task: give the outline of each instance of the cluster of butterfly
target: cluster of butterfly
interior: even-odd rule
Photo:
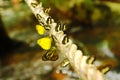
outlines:
[[[40,47],[47,51],[46,52],[44,55],[43,53],[42,60],[47,61],[56,61],[59,57],[56,51],[56,47],[52,45],[52,43],[55,39],[56,40],[54,36],[49,37],[50,36],[44,37],[38,40],[37,42]],[[51,27],[48,25],[51,24],[55,21],[50,17],[48,17],[46,21],[46,24],[42,23],[46,20],[43,19],[42,15],[41,17],[40,14],[36,14],[36,16],[40,23],[39,24],[41,25],[36,25],[36,29],[39,34],[42,35],[45,33],[45,30],[50,30]],[[66,26],[64,24],[58,23],[55,28],[56,33],[57,32],[61,31],[65,31],[66,30]],[[103,73],[105,73],[109,71],[110,70],[110,66],[103,66],[98,69]],[[95,58],[96,57],[91,56],[93,57],[89,57],[87,60],[87,63],[92,64],[94,62]],[[62,44],[65,44],[69,42],[69,39],[67,35],[65,35],[62,41]],[[64,60],[61,65],[62,67],[66,67],[69,63],[69,60],[68,59],[64,59]],[[32,7],[35,8],[38,4],[35,3],[31,3]],[[50,9],[47,9],[43,12],[48,13]],[[44,20],[42,21],[41,22],[42,19]]]
[[[52,46],[52,41],[56,40],[54,39],[56,38],[52,36],[52,38],[50,37],[46,37],[42,38],[37,41],[38,45],[40,45],[42,49],[43,48],[44,50],[48,50],[47,51],[44,55],[43,53],[42,60],[47,61],[56,61],[59,57],[56,51],[57,50],[55,46]],[[36,25],[36,28],[37,32],[41,35],[43,35],[45,31],[45,29],[48,30],[48,26],[46,29],[45,26],[42,24],[38,25]],[[59,23],[58,23],[55,28],[55,30],[56,32],[61,31],[65,31],[66,30],[66,26]],[[107,66],[103,66],[98,68],[101,72],[105,74],[106,73],[110,70],[110,66],[106,65]],[[95,62],[95,58],[96,57],[92,56],[88,58],[86,62],[89,64],[93,64],[94,60]],[[68,65],[69,65],[69,60],[68,59],[64,59],[64,60],[61,64],[60,66],[65,67]],[[62,44],[67,44],[65,43],[69,42],[68,36],[64,36],[63,41],[62,39]],[[51,18],[49,17],[48,16],[47,23],[50,23],[51,22]]]
[[[52,36],[52,38],[48,36],[49,37],[44,37],[39,39],[38,41],[37,39],[37,44],[42,48],[47,51],[46,52],[44,55],[43,53],[42,60],[47,61],[56,61],[59,57],[57,53],[57,50],[54,44],[55,43],[51,43],[55,40],[55,37]],[[45,30],[48,30],[48,26],[46,29],[45,25],[41,24],[40,25],[36,25],[36,29],[38,33],[38,34],[43,35],[45,32]],[[55,29],[57,32],[60,31],[65,31],[66,29],[66,27],[63,23],[63,25],[59,23],[59,25],[58,23]],[[65,44],[67,41],[68,43],[68,38],[66,35],[63,39],[62,43]],[[50,23],[51,20],[50,17],[48,17],[47,22],[48,23]]]
[[[44,55],[43,53],[42,60],[47,61],[56,61],[59,57],[57,53],[57,50],[55,46],[53,46],[55,45],[51,43],[55,40],[56,40],[54,36],[52,36],[52,38],[48,36],[49,37],[44,37],[38,40],[37,39],[37,43],[40,47],[47,51],[46,52]],[[42,23],[46,20],[43,20],[43,18],[40,14],[36,14],[36,18],[39,20],[39,24],[41,25],[36,25],[36,29],[38,33],[38,34],[43,35],[45,32],[45,30],[50,30],[51,27],[48,25],[51,24],[55,21],[49,16],[48,19],[47,17],[46,24]],[[66,28],[65,24],[58,23],[55,28],[56,33],[57,32],[61,31],[65,31],[66,29]],[[66,59],[64,59],[64,60],[61,64],[62,67],[64,67],[68,65],[69,63],[70,62]],[[62,41],[63,44],[66,44],[67,43],[69,39],[68,40],[68,36],[64,36],[63,40]],[[33,8],[37,7],[38,3],[36,2],[32,2],[31,5]],[[43,12],[48,14],[50,10],[50,8],[46,8],[48,9],[44,9],[46,10]]]

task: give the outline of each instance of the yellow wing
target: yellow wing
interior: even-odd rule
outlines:
[[[45,31],[45,28],[44,27],[40,25],[36,25],[36,29],[38,33],[38,34],[43,35]]]
[[[52,39],[48,37],[43,37],[45,38],[42,38],[38,40],[37,39],[37,43],[40,47],[41,45],[41,48],[45,49],[43,50],[48,50],[52,47],[51,46]]]

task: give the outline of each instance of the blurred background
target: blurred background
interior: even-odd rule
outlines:
[[[96,59],[95,64],[96,66],[103,65],[109,65],[111,66],[111,70],[106,74],[106,77],[110,80],[120,80],[120,26],[120,1],[118,0],[37,0],[38,2],[42,2],[45,9],[47,8],[51,8],[50,14],[55,21],[58,22],[64,23],[67,25],[67,29],[65,32],[73,41],[78,47],[78,49],[82,50],[84,54],[84,55],[88,55],[95,56]],[[25,2],[24,0],[0,0],[0,80],[79,80],[77,75],[71,67],[63,69],[66,71],[65,74],[60,73],[56,73],[57,68],[63,59],[61,56],[57,61],[42,61],[41,57],[45,52],[44,50],[39,47],[36,43],[37,38],[38,39],[42,37],[37,33],[35,27],[38,23],[39,24],[35,17],[28,6]],[[59,51],[56,52],[60,55]]]

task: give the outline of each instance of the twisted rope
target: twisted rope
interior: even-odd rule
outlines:
[[[90,57],[88,56],[84,56],[81,50],[77,50],[77,46],[74,44],[72,42],[62,30],[59,30],[59,23],[58,25],[55,21],[54,23],[54,19],[51,18],[48,14],[49,13],[46,13],[42,6],[42,3],[38,4],[39,3],[35,0],[25,0],[28,5],[31,9],[34,14],[38,20],[40,24],[44,24],[46,26],[44,26],[46,30],[47,30],[49,35],[54,38],[57,47],[66,58],[68,58],[68,59],[70,63],[81,79],[86,80],[105,80],[105,79],[102,72],[101,73],[93,63],[92,65],[93,59],[91,62],[87,62]]]

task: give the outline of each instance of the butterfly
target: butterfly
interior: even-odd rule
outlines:
[[[36,25],[36,29],[38,33],[38,34],[43,35],[45,32],[45,28],[41,25]]]
[[[42,60],[45,61],[55,61],[60,57],[58,55],[55,47],[52,47],[52,48],[48,50],[44,55],[43,53]]]
[[[61,67],[65,67],[71,63],[69,61],[66,57],[61,64]]]
[[[113,67],[112,66],[108,64],[106,65],[102,65],[97,67],[98,70],[104,74],[105,74],[109,71],[111,71],[109,70]]]
[[[52,39],[49,37],[43,37],[45,38],[41,38],[37,40],[37,44],[42,48],[45,50],[49,50],[51,47]]]
[[[65,31],[67,29],[65,24],[58,23],[55,28],[56,33],[57,32],[61,31]]]

